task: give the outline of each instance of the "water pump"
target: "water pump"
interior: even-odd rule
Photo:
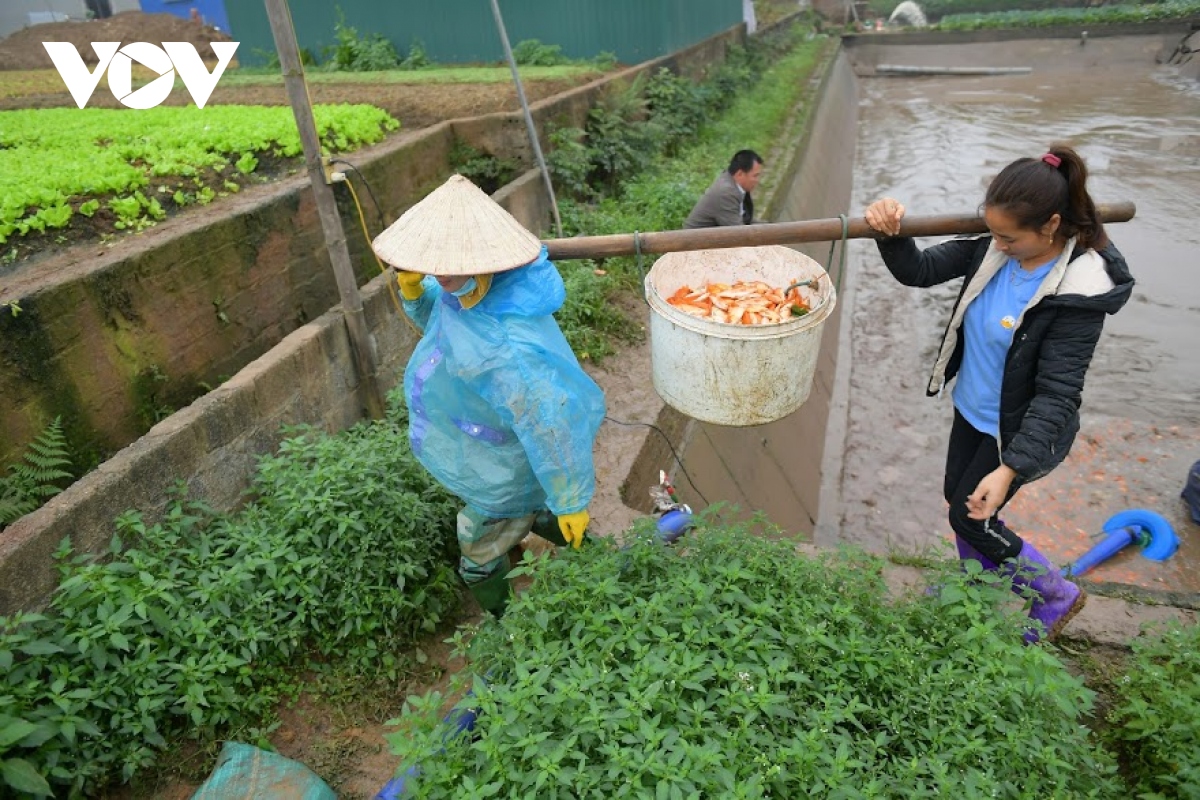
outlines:
[[[659,517],[656,524],[656,537],[665,544],[673,543],[694,525],[693,512],[689,505],[680,502],[676,495],[676,491],[665,471],[659,470],[659,484],[650,488],[649,493],[654,505],[654,512]]]

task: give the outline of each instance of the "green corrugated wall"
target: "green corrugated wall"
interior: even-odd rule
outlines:
[[[566,57],[586,60],[604,51],[614,52],[621,63],[636,63],[673,52],[726,30],[742,21],[742,0],[502,0],[500,5],[511,44],[530,39],[561,46]],[[360,35],[377,32],[389,38],[403,57],[414,41],[420,41],[431,59],[441,64],[502,62],[503,51],[488,0],[288,0],[299,44],[321,58],[322,49],[332,45],[338,7],[344,14],[347,25],[356,28]],[[226,4],[233,38],[241,43],[237,56],[242,64],[262,64],[275,49],[262,0],[240,0]]]

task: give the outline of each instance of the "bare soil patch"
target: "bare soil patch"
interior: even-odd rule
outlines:
[[[95,41],[148,42],[178,41],[193,43],[202,59],[217,59],[210,42],[231,40],[228,35],[210,26],[177,17],[171,14],[130,11],[101,20],[56,22],[32,26],[16,32],[0,41],[0,70],[26,70],[53,69],[53,64],[42,42],[72,42],[86,63],[94,65],[98,61],[90,43]]]
[[[73,43],[87,64],[97,63],[90,41],[181,41],[193,44],[202,58],[211,65],[217,58],[210,45],[215,41],[230,41],[230,37],[217,29],[167,14],[127,12],[99,21],[46,23],[21,30],[0,41],[0,70],[9,72],[0,77],[0,109],[71,107],[74,103],[42,44],[48,40]],[[385,110],[401,121],[403,130],[425,127],[447,119],[519,109],[515,88],[510,83],[488,84],[442,84],[430,85],[384,84],[366,81],[362,83],[310,84],[309,90],[313,103],[369,103]],[[252,105],[288,105],[286,91],[282,86],[217,86],[209,102],[213,104]],[[553,95],[596,78],[593,73],[574,79],[526,81],[526,93],[531,102]],[[124,108],[106,89],[106,84],[99,86],[88,103],[89,107]],[[190,95],[179,86],[164,104],[186,105],[192,102]]]
[[[309,93],[313,103],[366,103],[385,110],[401,122],[401,132],[426,127],[448,119],[517,110],[519,103],[514,86],[508,83],[476,84],[409,84],[349,83],[329,84],[309,83]],[[0,98],[0,111],[24,108],[74,107],[74,101],[54,72],[49,79],[42,75],[37,86],[41,91],[27,89],[14,96]],[[225,86],[217,85],[208,104],[283,106],[289,104],[284,86]],[[531,102],[554,95],[596,78],[594,74],[573,80],[528,81],[525,85],[526,96]],[[87,103],[89,108],[124,108],[102,84]],[[187,91],[177,87],[163,105],[184,106],[193,102]]]
[[[453,646],[444,642],[456,628],[481,622],[483,613],[465,591],[464,606],[455,624],[444,628],[419,644],[425,663],[415,661],[416,650],[407,654],[411,668],[408,676],[391,685],[380,683],[373,686],[322,684],[314,675],[306,676],[296,697],[281,703],[277,713],[278,725],[262,744],[245,737],[235,739],[262,747],[269,746],[282,755],[302,763],[320,777],[344,800],[370,800],[396,773],[401,760],[391,753],[384,736],[397,730],[385,723],[400,715],[406,697],[433,691],[447,693],[452,676],[466,666],[462,659],[454,656]],[[203,745],[183,743],[161,758],[158,769],[138,776],[128,785],[113,786],[100,794],[101,800],[188,800],[212,771],[222,744],[221,740]],[[449,711],[458,698],[446,697],[445,711]]]

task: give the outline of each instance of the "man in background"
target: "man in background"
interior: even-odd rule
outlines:
[[[685,221],[684,227],[689,229],[747,224],[753,224],[753,203],[751,193],[758,185],[764,162],[758,154],[751,150],[741,150],[734,155],[727,169],[721,173],[697,203]]]

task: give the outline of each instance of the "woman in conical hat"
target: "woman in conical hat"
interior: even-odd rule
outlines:
[[[405,371],[404,384],[414,454],[436,479],[465,503],[457,521],[461,555],[459,571],[482,607],[499,617],[509,597],[507,552],[531,531],[558,545],[579,547],[589,520],[587,509],[594,491],[593,444],[606,408],[602,391],[581,368],[552,315],[562,306],[565,296],[564,282],[538,239],[466,178],[456,175],[407,212],[372,242],[378,256],[397,270],[406,313],[423,332]]]

